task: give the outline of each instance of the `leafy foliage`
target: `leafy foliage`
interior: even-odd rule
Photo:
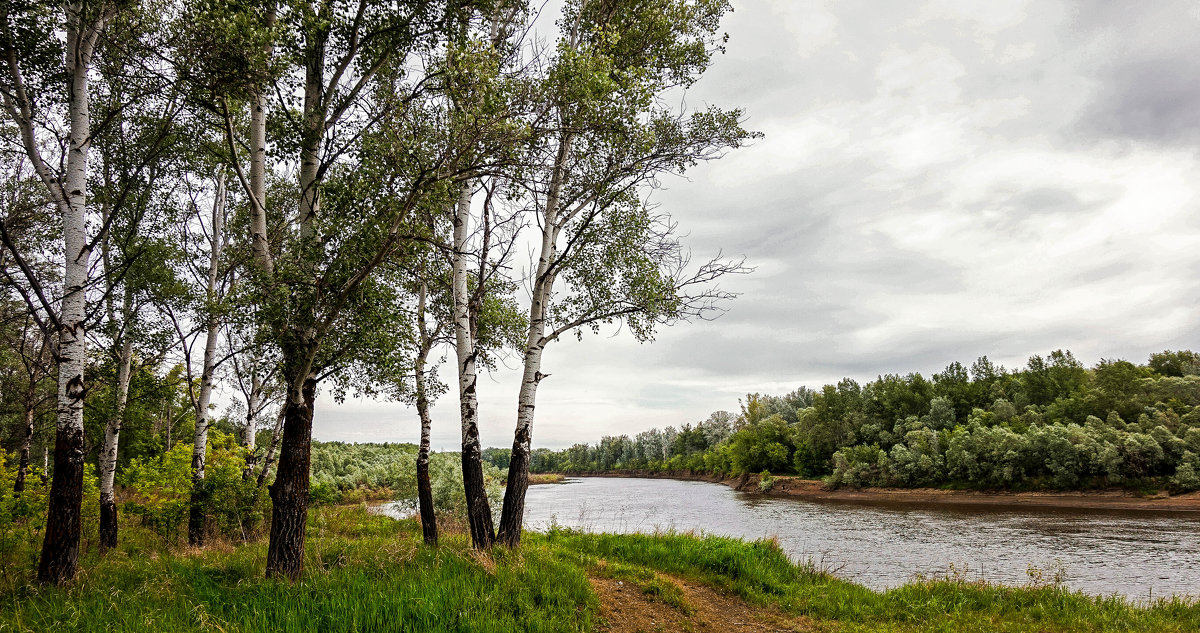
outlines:
[[[416,471],[417,446],[410,444],[348,444],[340,442],[315,442],[313,448],[311,497],[314,503],[323,504],[354,503],[370,499],[391,500],[414,504],[417,496]],[[431,453],[430,476],[435,510],[449,517],[459,519],[466,515],[466,502],[462,479],[460,455],[455,452]],[[503,497],[503,471],[492,463],[485,463],[484,470],[486,490],[493,506],[497,508]]]
[[[164,454],[149,458],[135,458],[121,476],[129,497],[124,503],[125,512],[142,518],[143,523],[168,542],[177,542],[187,522],[193,485],[191,466],[192,447],[181,441]],[[269,507],[269,499],[258,491],[253,478],[247,479],[242,476],[245,459],[245,449],[238,445],[234,436],[214,429],[210,433],[206,456],[206,475],[201,485],[205,487],[205,504],[215,529],[224,536],[245,540],[257,536]]]
[[[1138,489],[1164,487],[1177,491],[1200,490],[1200,377],[1195,353],[1188,351],[1155,353],[1142,367],[1126,361],[1103,360],[1088,370],[1070,353],[1062,350],[1031,358],[1025,368],[1010,372],[981,357],[969,369],[955,362],[929,380],[917,373],[882,376],[862,386],[848,378],[815,392],[804,387],[784,396],[748,394],[732,433],[715,441],[695,440],[691,425],[602,440],[597,446],[579,445],[557,452],[543,450],[535,454],[534,468],[539,471],[665,470],[736,474],[764,471],[826,477],[832,486],[963,486],[979,488],[1030,488],[1075,489],[1119,485]]]

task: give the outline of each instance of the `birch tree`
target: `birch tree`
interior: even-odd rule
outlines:
[[[431,266],[426,262],[420,262],[415,273],[415,308],[412,318],[416,330],[414,355],[411,366],[413,387],[409,398],[407,389],[400,387],[401,399],[410,399],[417,411],[420,427],[420,435],[416,465],[416,478],[418,497],[418,514],[422,528],[423,539],[426,545],[437,546],[438,532],[429,467],[430,461],[432,423],[431,404],[446,388],[438,381],[436,371],[441,362],[430,362],[430,357],[437,347],[448,342],[450,327],[445,292],[437,292],[446,288],[448,284],[440,283],[428,273]]]
[[[542,358],[546,346],[566,334],[607,324],[622,324],[639,340],[650,340],[657,325],[706,316],[732,296],[715,286],[720,276],[745,271],[740,262],[716,258],[692,267],[689,253],[678,240],[675,222],[645,199],[665,174],[679,174],[699,162],[715,158],[755,137],[740,126],[741,111],[714,108],[688,114],[667,106],[664,97],[669,91],[686,89],[702,74],[720,48],[719,20],[731,8],[726,0],[572,0],[564,7],[563,34],[544,80],[549,122],[540,145],[534,146],[531,175],[523,179],[534,215],[536,255],[527,279],[530,301],[515,431],[498,540],[512,547],[520,543],[537,390],[544,377]]]
[[[178,241],[179,278],[168,280],[158,296],[157,306],[166,316],[174,329],[182,358],[187,396],[192,406],[195,421],[192,458],[192,489],[189,513],[189,544],[203,545],[207,486],[204,480],[208,432],[212,422],[212,394],[218,378],[217,371],[230,355],[217,356],[224,312],[228,311],[233,277],[232,268],[224,255],[230,238],[225,228],[227,220],[227,196],[225,175],[218,166],[211,188],[204,186],[194,188],[186,205],[191,210],[180,218]],[[203,339],[197,372],[195,344]]]
[[[98,462],[100,505],[100,548],[104,550],[118,545],[118,523],[114,486],[120,437],[133,373],[140,368],[134,366],[135,340],[139,338],[139,318],[145,297],[138,280],[154,276],[161,262],[161,241],[169,204],[185,142],[178,131],[185,124],[182,100],[167,69],[151,53],[165,43],[146,34],[162,24],[160,16],[149,6],[114,17],[107,36],[121,43],[99,51],[96,64],[100,79],[93,88],[98,118],[106,123],[92,134],[98,160],[91,177],[94,205],[98,207],[105,231],[100,240],[105,322],[96,331],[116,365],[111,413],[105,424]],[[141,336],[143,345],[153,337]]]
[[[87,231],[88,166],[93,134],[90,110],[90,73],[96,48],[104,30],[120,6],[114,2],[82,0],[54,5],[6,3],[0,11],[0,52],[3,56],[4,71],[0,95],[6,113],[17,129],[21,145],[61,217],[63,248],[62,294],[57,308],[51,306],[46,290],[39,281],[30,277],[31,296],[26,300],[47,314],[46,328],[53,330],[57,338],[58,395],[54,467],[38,581],[47,584],[61,584],[74,579],[79,551],[84,452],[83,403],[87,388],[84,373],[87,355],[86,318],[89,265],[96,238]],[[66,132],[61,145],[45,141],[59,129]],[[6,243],[19,267],[26,272],[14,244]],[[64,156],[47,154],[60,147]]]
[[[36,326],[24,303],[12,306],[21,311],[22,315],[8,322],[10,329],[6,328],[5,344],[14,354],[17,366],[10,384],[20,395],[20,441],[18,451],[18,467],[13,486],[14,495],[23,492],[29,470],[32,445],[37,428],[38,417],[46,401],[54,399],[47,384],[53,381],[51,349],[53,341],[48,334]]]
[[[488,349],[480,343],[487,297],[497,297],[498,271],[507,264],[521,227],[515,215],[500,215],[496,194],[499,189],[496,170],[491,170],[485,182],[480,173],[465,172],[456,181],[458,199],[448,206],[452,231],[449,245],[453,326],[461,425],[461,463],[468,522],[474,548],[489,548],[495,540],[491,506],[486,493],[479,432],[478,371]],[[443,84],[448,106],[446,126],[459,149],[496,168],[515,163],[514,149],[525,143],[527,122],[520,120],[528,114],[520,102],[528,99],[526,78],[518,62],[519,41],[510,38],[525,20],[525,3],[501,1],[453,16],[448,12],[447,23],[454,25],[447,40],[445,63],[447,81]],[[473,200],[480,191],[486,195],[477,215],[474,211]]]
[[[231,324],[228,319],[225,325],[225,340],[228,346],[227,355],[232,366],[233,379],[245,403],[238,403],[237,411],[242,417],[242,422],[240,442],[246,451],[246,462],[242,477],[247,480],[255,476],[259,463],[259,459],[271,446],[259,447],[257,439],[260,422],[267,410],[275,407],[279,399],[277,366],[263,354],[263,346],[257,343],[253,324],[242,320]]]

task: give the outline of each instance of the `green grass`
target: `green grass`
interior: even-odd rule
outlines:
[[[806,616],[837,631],[1112,631],[1189,632],[1200,631],[1200,605],[1176,599],[1158,601],[1148,606],[1138,606],[1118,597],[1092,597],[1057,586],[1010,587],[953,579],[912,583],[883,593],[823,573],[810,565],[793,565],[773,541],[749,543],[735,539],[709,536],[703,538],[682,534],[628,535],[586,534],[568,530],[555,530],[542,537],[561,552],[633,564],[698,580],[737,594],[751,604],[774,605],[787,612]]]
[[[472,554],[464,538],[449,536],[441,549],[424,548],[414,524],[370,515],[356,507],[315,510],[309,533],[304,581],[296,584],[264,579],[265,543],[147,555],[143,534],[123,534],[129,544],[101,559],[88,557],[81,577],[68,589],[23,585],[0,596],[0,631],[135,631],[143,633],[162,631],[391,631],[536,632],[585,631],[592,629],[597,605],[584,571],[566,562],[545,547],[532,546],[513,553],[499,549],[491,555]]]
[[[416,524],[371,515],[359,507],[314,509],[309,525],[306,576],[297,584],[264,580],[265,543],[212,546],[203,550],[171,548],[131,521],[123,526],[121,547],[102,558],[89,550],[82,561],[80,578],[68,588],[42,588],[27,583],[33,567],[14,577],[22,580],[0,588],[0,631],[136,631],[140,633],[163,631],[283,632],[296,631],[519,631],[552,632],[591,631],[599,624],[598,604],[587,580],[588,574],[617,578],[688,614],[691,608],[668,574],[706,583],[739,596],[749,602],[812,618],[818,629],[842,631],[1117,631],[1178,632],[1200,630],[1200,606],[1176,600],[1140,607],[1117,598],[1093,598],[1057,587],[1012,588],[955,580],[914,583],[882,594],[833,577],[806,565],[793,565],[774,543],[676,534],[638,535],[596,535],[557,529],[545,534],[528,534],[521,550],[474,554],[463,535],[448,535],[437,549],[423,547]]]

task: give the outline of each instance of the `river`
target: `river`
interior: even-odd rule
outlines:
[[[1111,511],[993,506],[921,506],[893,503],[819,502],[744,494],[719,484],[661,479],[611,478],[571,478],[560,484],[531,486],[527,495],[526,528],[543,530],[553,523],[594,531],[617,532],[691,531],[753,539],[772,537],[796,560],[811,560],[840,576],[879,590],[910,582],[916,575],[946,575],[953,568],[968,578],[1011,584],[1028,584],[1030,565],[1042,569],[1045,580],[1061,571],[1068,587],[1099,595],[1122,594],[1137,601],[1170,594],[1193,595],[1200,593],[1200,514],[1139,511]]]

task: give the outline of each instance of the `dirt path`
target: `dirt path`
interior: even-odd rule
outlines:
[[[704,632],[767,633],[810,631],[815,630],[807,619],[787,615],[774,610],[750,606],[738,598],[724,594],[706,586],[658,573],[659,579],[673,584],[681,590],[682,600],[665,600],[645,590],[633,583],[606,577],[594,576],[589,578],[600,600],[602,623],[596,630],[608,633]]]

